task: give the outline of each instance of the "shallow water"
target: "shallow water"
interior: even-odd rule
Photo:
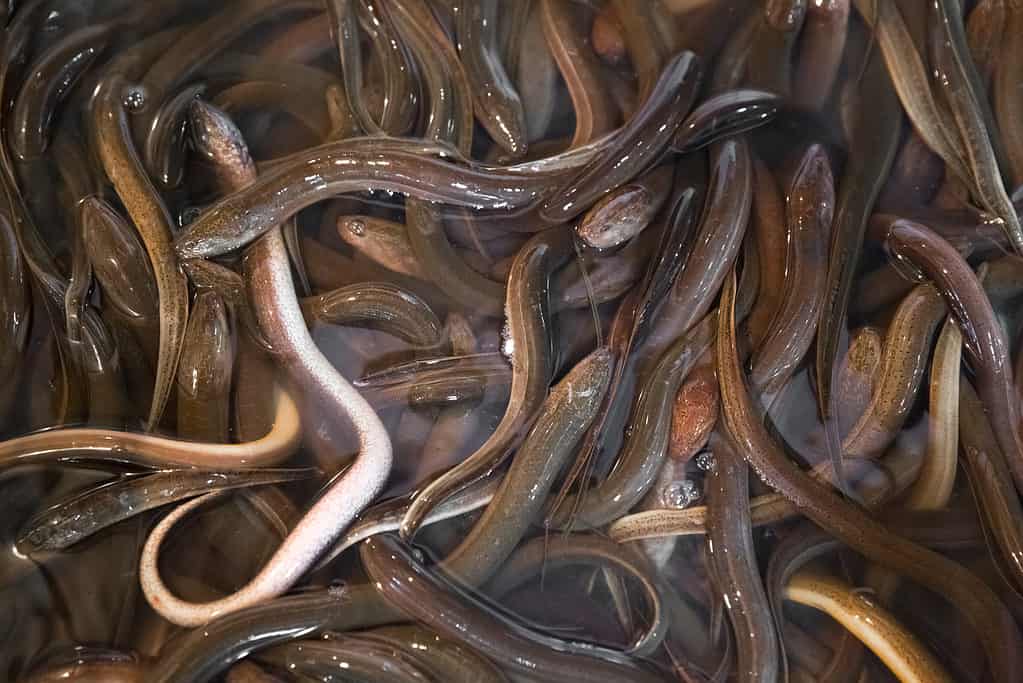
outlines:
[[[875,27],[873,3],[779,1],[417,0],[205,3],[32,0],[8,10],[0,67],[2,204],[0,215],[0,507],[0,678],[7,680],[501,680],[560,680],[564,671],[598,680],[783,680],[937,680],[988,681],[1018,670],[1021,511],[1013,472],[1023,472],[1016,384],[1023,268],[1013,250],[1017,175],[1023,162],[1014,116],[1023,65],[1009,43],[1023,11],[992,2],[882,0]],[[198,603],[236,593],[267,565],[299,567],[294,579],[195,630],[143,591],[140,558],[156,523],[189,499],[227,485],[218,470],[239,480],[168,531],[156,564],[170,594]],[[258,249],[282,224],[292,281],[315,348],[274,324],[295,298],[273,293]],[[346,491],[311,536],[321,548],[310,557],[274,556],[308,509]],[[398,541],[404,511],[429,513],[452,496],[461,507]],[[386,461],[358,412],[369,406],[393,447],[393,463],[371,476],[365,463]],[[879,568],[908,546],[920,575],[898,577]],[[769,456],[814,473],[823,484],[771,475]],[[168,342],[172,294],[191,311],[178,342]],[[988,597],[958,599],[941,583],[950,570]],[[190,485],[153,471],[191,468],[212,474]],[[280,482],[256,481],[247,466],[287,469]],[[805,603],[838,585],[830,616]],[[81,531],[66,547],[40,547],[42,537]],[[159,406],[158,368],[171,372],[166,406]],[[453,481],[459,463],[486,460],[468,479]],[[840,482],[828,460],[838,439],[844,465]],[[738,289],[735,319],[713,315]],[[396,635],[379,627],[419,620],[421,628]],[[771,583],[797,549],[793,579]],[[456,654],[444,665],[424,652],[443,645]],[[978,631],[972,613],[1004,620]],[[282,596],[306,596],[327,618]],[[217,630],[251,614],[251,628]],[[352,381],[364,405],[336,388]],[[283,619],[312,620],[290,632]]]

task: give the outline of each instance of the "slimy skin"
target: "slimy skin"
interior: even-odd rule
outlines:
[[[361,449],[352,464],[309,509],[260,572],[246,586],[231,595],[206,603],[191,603],[175,597],[163,582],[158,569],[158,555],[161,543],[176,521],[202,502],[204,497],[183,505],[158,524],[145,544],[140,562],[140,580],[144,594],[152,607],[171,622],[185,626],[198,626],[225,614],[256,605],[282,594],[297,581],[382,489],[392,466],[392,447],[387,431],[370,405],[319,351],[308,330],[295,289],[283,237],[275,228],[245,252],[245,274],[260,328],[274,349],[278,361],[296,383],[318,399],[325,410],[351,422]],[[255,167],[239,133],[221,112],[199,102],[192,109],[193,118],[223,118],[220,126],[203,126],[210,136],[206,142],[213,150],[222,150],[222,164],[248,164],[251,179],[255,180]]]

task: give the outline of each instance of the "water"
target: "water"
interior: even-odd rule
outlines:
[[[721,548],[724,531],[709,540],[699,525],[725,525],[704,508],[730,454],[719,449],[726,424],[715,391],[686,377],[715,376],[714,333],[660,377],[650,374],[687,330],[671,327],[690,298],[712,310],[733,263],[759,286],[751,317],[738,328],[742,368],[758,377],[759,344],[778,319],[764,301],[820,299],[831,251],[814,261],[797,228],[823,214],[802,212],[789,190],[806,149],[819,144],[835,186],[836,215],[849,210],[849,187],[867,188],[875,178],[857,175],[885,134],[861,137],[878,98],[870,66],[882,48],[849,2],[772,2],[768,17],[760,3],[712,0],[635,3],[633,16],[616,15],[627,2],[510,0],[496,4],[496,36],[482,54],[503,69],[521,100],[528,156],[513,159],[486,134],[487,85],[476,81],[472,45],[454,48],[455,4],[447,0],[352,2],[362,71],[345,81],[328,14],[315,4],[248,1],[220,5],[174,0],[137,8],[131,3],[54,0],[18,3],[8,24],[3,74],[5,195],[0,224],[0,414],[3,418],[0,462],[31,452],[27,466],[0,469],[0,631],[2,680],[148,680],[146,671],[180,647],[187,631],[154,611],[140,587],[139,558],[151,530],[171,507],[129,516],[63,552],[29,552],[17,542],[34,514],[144,466],[137,456],[164,453],[167,444],[84,448],[56,430],[105,427],[108,444],[142,430],[151,403],[160,331],[151,266],[114,257],[142,251],[130,213],[141,219],[133,188],[109,176],[98,102],[118,57],[134,52],[119,97],[128,142],[152,185],[140,189],[179,235],[225,194],[224,178],[196,151],[178,95],[195,90],[234,120],[262,174],[289,172],[288,155],[362,133],[354,102],[397,137],[424,138],[439,116],[464,122],[475,105],[471,144],[439,156],[477,171],[553,156],[609,135],[596,157],[626,134],[638,110],[663,128],[667,109],[650,111],[660,70],[679,49],[701,57],[702,84],[694,102],[743,87],[778,93],[778,113],[765,125],[745,131],[742,107],[710,117],[740,135],[680,157],[665,148],[655,165],[672,165],[674,174],[646,228],[627,245],[601,252],[573,243],[556,269],[535,279],[550,308],[537,332],[519,339],[505,315],[503,286],[526,268],[516,260],[546,224],[535,204],[500,210],[463,209],[430,201],[444,231],[410,239],[403,193],[366,186],[302,209],[286,235],[296,283],[307,277],[312,296],[347,287],[345,324],[308,319],[315,344],[337,372],[350,381],[411,363],[417,369],[384,386],[357,386],[372,402],[394,446],[394,466],[371,511],[390,511],[388,533],[412,494],[474,453],[494,432],[519,388],[512,379],[537,353],[549,359],[552,387],[601,342],[619,354],[611,405],[543,495],[514,551],[489,571],[520,568],[511,588],[472,586],[483,613],[503,615],[532,635],[575,642],[579,675],[593,677],[582,642],[622,652],[643,635],[655,613],[642,580],[605,569],[595,545],[611,537],[657,587],[670,628],[662,643],[623,662],[619,681],[646,674],[672,680],[737,669],[730,608],[741,591],[707,569],[713,552],[743,555],[750,578],[764,585],[773,559],[810,524],[797,513],[771,513],[780,500],[750,471],[754,524],[741,545]],[[936,428],[949,426],[947,385],[937,374],[934,339],[946,315],[939,302],[913,319],[899,305],[918,297],[927,269],[886,248],[887,216],[924,222],[956,246],[974,269],[987,262],[992,302],[1018,369],[1020,269],[1001,232],[1005,222],[979,201],[969,178],[954,178],[911,125],[894,115],[895,159],[871,209],[836,357],[834,420],[846,443],[871,443],[867,458],[847,459],[846,475],[877,517],[902,530],[948,525],[931,544],[983,580],[1016,613],[1021,577],[1012,556],[1018,502],[1010,498],[1008,532],[996,539],[976,504],[995,494],[961,475],[928,517],[905,510],[941,458]],[[216,444],[255,443],[276,425],[275,384],[288,386],[301,418],[301,438],[274,467],[319,467],[314,480],[228,492],[184,518],[163,542],[159,572],[174,595],[192,601],[212,600],[245,587],[326,488],[342,479],[360,446],[350,424],[264,345],[241,252],[216,257],[230,272],[213,286],[225,304],[225,317],[191,329],[157,435]],[[958,611],[906,579],[891,599],[877,592],[861,555],[830,551],[810,566],[883,603],[951,680],[984,681],[985,651]],[[814,318],[791,328],[792,371],[773,403],[751,391],[770,434],[801,467],[827,472],[825,432],[819,413]],[[847,632],[820,611],[789,601],[779,619],[792,679],[819,680],[832,665],[848,680],[894,681],[889,662],[852,646]],[[432,567],[480,531],[481,504],[416,534],[413,558]],[[289,592],[357,593],[367,577],[355,546],[321,568],[305,572]],[[632,503],[593,529],[544,528],[561,493],[588,494],[575,515],[593,515],[595,495]],[[130,228],[122,234],[106,223],[91,234],[107,239],[84,268],[85,198],[101,198]],[[690,186],[697,192],[676,270],[655,268],[675,247],[662,239],[679,197]],[[84,363],[76,320],[87,313],[117,351],[101,363]],[[925,66],[931,61],[929,6],[896,1]],[[501,453],[514,464],[541,408],[538,400]],[[972,45],[982,79],[1019,66]],[[664,287],[639,325],[630,315],[657,276]],[[289,681],[279,659],[256,652],[247,663]],[[508,172],[495,192],[516,203],[523,174]],[[43,450],[18,437],[54,429],[57,446]],[[537,190],[548,195],[573,177],[555,167]],[[967,29],[978,31],[986,2],[967,2]],[[366,292],[366,282],[398,287],[401,302]],[[625,167],[655,126],[606,166]],[[516,670],[499,644],[483,654],[516,676]],[[83,310],[63,291],[89,279]],[[635,169],[627,182],[653,185],[649,167]],[[837,223],[815,226],[817,240],[835,240]],[[962,356],[963,378],[979,381],[974,360]],[[417,48],[441,62],[433,71],[416,61]],[[952,82],[945,75],[927,86],[940,98]],[[363,91],[347,99],[334,96],[361,80]],[[457,364],[413,363],[450,356],[465,357]],[[343,224],[371,248],[338,235]],[[892,350],[916,342],[920,352],[899,356]],[[530,545],[554,548],[531,562]],[[561,480],[582,453],[574,482]],[[528,486],[513,502],[538,495]],[[443,97],[429,89],[445,78]]]

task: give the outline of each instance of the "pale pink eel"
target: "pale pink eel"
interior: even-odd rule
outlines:
[[[353,462],[305,514],[260,572],[241,589],[223,598],[205,603],[192,603],[174,596],[163,582],[158,569],[159,547],[174,523],[199,504],[197,500],[180,507],[160,523],[147,538],[139,567],[142,590],[153,609],[166,619],[181,626],[199,626],[215,618],[279,596],[296,583],[382,489],[392,466],[392,447],[386,429],[370,405],[320,352],[307,328],[294,287],[288,258],[281,232],[277,227],[249,247],[244,258],[247,285],[262,333],[276,351],[276,358],[295,383],[315,398],[327,412],[346,417],[358,436],[360,452]],[[255,179],[255,169],[240,133],[221,111],[198,101],[192,108],[192,129],[198,132],[197,145],[225,172],[220,175],[235,190]]]

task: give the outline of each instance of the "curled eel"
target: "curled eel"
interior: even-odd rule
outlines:
[[[1006,0],[979,0],[968,14],[966,28],[966,36],[971,56],[976,65],[982,91],[988,97],[991,92],[992,81],[998,67],[1000,50],[1004,44],[1003,39],[1007,25],[1008,8]]]
[[[301,426],[297,406],[286,391],[278,389],[273,400],[276,406],[272,429],[263,437],[243,443],[225,444],[183,441],[154,435],[95,428],[70,428],[41,431],[0,442],[0,469],[48,462],[101,460],[122,461],[146,467],[200,467],[208,469],[236,469],[242,467],[258,467],[279,464],[292,455],[301,441]]]
[[[706,350],[712,346],[717,314],[712,312],[661,355],[653,368],[645,376],[635,399],[630,417],[630,432],[622,448],[615,468],[606,479],[593,487],[567,496],[563,504],[553,511],[548,522],[551,527],[561,529],[599,528],[623,515],[638,502],[654,483],[668,450],[674,401],[682,382]]]
[[[683,334],[695,325],[713,306],[715,295],[737,256],[746,231],[753,199],[753,165],[749,143],[740,136],[711,146],[711,175],[707,194],[696,235],[681,272],[669,292],[659,320],[642,348],[641,373],[653,363],[646,359],[656,359]]]
[[[981,638],[993,674],[997,680],[1017,680],[1021,674],[1020,654],[1023,640],[1011,613],[986,584],[959,564],[893,534],[862,509],[844,500],[793,462],[767,430],[749,395],[738,352],[734,317],[735,283],[734,275],[726,285],[722,297],[716,352],[721,386],[724,421],[744,458],[765,483],[788,499],[811,520],[869,559],[920,583],[952,603]]]
[[[768,409],[785,388],[812,344],[821,307],[827,268],[827,239],[830,235],[834,204],[834,187],[829,161],[823,148],[812,144],[801,159],[787,192],[788,251],[785,264],[784,291],[775,311],[773,321],[768,328],[753,358],[752,382]]]
[[[687,535],[704,535],[707,531],[708,509],[703,504],[681,509],[660,509],[637,512],[620,517],[608,529],[609,537],[618,542],[663,538]],[[896,449],[886,459],[884,467],[873,467],[864,471],[863,478],[857,484],[857,490],[870,507],[875,508],[881,503],[895,498],[910,487],[917,479],[922,459],[918,453]],[[800,517],[799,510],[787,499],[774,491],[753,498],[750,503],[751,520],[755,527],[765,526]],[[819,467],[812,475],[827,481],[828,470]]]
[[[840,486],[845,489],[837,421],[834,417],[832,386],[841,335],[845,327],[852,287],[863,246],[868,220],[895,158],[902,127],[901,107],[881,56],[875,50],[866,65],[862,81],[864,101],[871,101],[871,106],[861,108],[854,132],[855,142],[838,188],[824,296],[817,333],[815,366],[818,407],[826,428],[828,455]]]
[[[1018,36],[1023,29],[1023,4],[1015,0],[1011,0],[1006,3],[1007,16],[1005,20],[1004,33],[1006,39],[1000,43],[1000,49],[994,67],[993,91],[995,112],[1003,137],[1010,166],[1009,174],[1014,185],[1023,184],[1023,133],[1016,124],[1023,109],[1023,96],[1019,89],[1019,82],[1023,72],[1023,45],[1011,37]]]
[[[540,211],[540,217],[549,224],[556,225],[569,221],[587,210],[599,199],[654,165],[659,159],[694,102],[702,80],[702,66],[699,58],[689,51],[683,51],[669,61],[660,76],[651,95],[615,137],[611,144],[567,182],[561,185],[545,202]]]
[[[1023,590],[1023,554],[1020,547],[1023,542],[1023,513],[1003,454],[992,434],[985,408],[968,379],[962,376],[959,380],[960,431],[962,444],[962,462],[982,518],[988,531],[984,536],[1001,558],[1001,564],[1017,591]]]
[[[811,110],[819,110],[825,105],[831,93],[839,73],[846,44],[851,0],[825,0],[807,3],[806,14],[801,39],[801,52],[794,76],[794,90],[792,98],[795,106]]]
[[[638,79],[636,98],[639,102],[646,100],[653,89],[659,74],[666,60],[675,50],[668,47],[657,29],[656,20],[653,15],[655,2],[635,3],[630,0],[612,0],[608,5],[612,8],[622,30],[625,48],[628,52],[633,69]]]
[[[594,683],[616,683],[625,680],[635,683],[653,683],[662,679],[618,652],[594,645],[585,645],[585,652],[566,653],[566,641],[539,634],[531,629],[516,624],[441,578],[414,559],[411,549],[393,536],[381,535],[367,540],[360,548],[363,564],[375,586],[390,604],[441,634],[465,643],[497,663],[517,673],[533,675],[539,670],[547,676],[570,679],[581,677]]]
[[[621,545],[597,535],[583,534],[568,534],[535,538],[523,544],[508,560],[487,586],[487,592],[497,597],[507,595],[519,586],[548,572],[575,565],[590,565],[611,569],[631,577],[643,588],[644,601],[650,606],[650,625],[627,651],[634,656],[647,656],[659,647],[669,625],[665,609],[662,583],[652,572],[652,568],[641,553],[625,545]]]
[[[938,0],[929,14],[930,23],[929,40],[932,67],[942,87],[941,91],[957,125],[960,144],[970,177],[971,193],[982,207],[993,214],[1018,254],[1023,254],[1023,227],[1006,190],[1000,169],[1008,164],[1001,162],[1004,155],[995,120],[982,90],[982,84],[968,49],[962,19],[962,11],[957,0]]]
[[[10,114],[11,148],[21,160],[40,157],[48,147],[51,123],[57,107],[105,48],[110,40],[113,27],[105,23],[72,32],[44,52],[31,67],[32,73],[26,77]]]
[[[763,340],[777,310],[784,292],[785,263],[788,246],[788,224],[785,214],[785,206],[779,186],[767,165],[759,159],[754,159],[753,207],[751,215],[753,236],[757,249],[759,268],[759,287],[746,327],[752,350],[756,352]]]
[[[236,661],[256,650],[281,642],[301,637],[325,628],[340,628],[344,619],[363,620],[369,625],[386,622],[375,621],[372,616],[381,611],[380,600],[375,600],[368,586],[365,590],[333,589],[310,591],[266,601],[243,610],[228,614],[204,628],[184,633],[172,648],[163,648],[159,658],[148,671],[147,680],[156,683],[192,683],[211,680]]]
[[[842,441],[842,454],[846,457],[877,457],[899,433],[909,416],[926,371],[931,349],[931,341],[947,310],[941,297],[935,288],[926,283],[913,289],[898,306],[885,335],[880,368],[875,388],[862,415],[854,416],[855,422]]]
[[[206,210],[175,239],[175,248],[181,258],[212,258],[245,246],[308,206],[343,193],[372,189],[404,193],[419,199],[478,209],[511,210],[527,208],[551,191],[552,176],[548,174],[523,174],[491,168],[467,168],[447,160],[424,156],[425,151],[448,151],[415,140],[369,138],[326,143],[295,154],[271,172],[261,176],[253,183],[225,197]]]
[[[888,231],[886,243],[894,257],[919,268],[933,280],[962,331],[964,348],[977,376],[979,392],[984,401],[995,435],[1008,463],[1018,490],[1023,490],[1023,440],[1020,435],[1020,400],[1015,389],[1008,342],[987,295],[973,270],[962,256],[946,241],[925,226],[904,220],[892,222]]]
[[[508,679],[498,667],[480,654],[452,640],[441,638],[433,631],[417,625],[406,624],[378,628],[361,633],[366,637],[398,647],[409,653],[415,660],[423,664],[425,670],[438,681],[465,681],[469,683],[507,683]]]
[[[267,485],[312,478],[317,470],[287,470],[266,468],[219,472],[197,469],[180,469],[164,470],[150,474],[130,475],[75,493],[33,516],[23,527],[16,542],[19,551],[26,554],[67,549],[101,530],[149,510],[213,491]]]
[[[414,652],[395,647],[391,644],[360,633],[328,633],[316,639],[287,642],[261,653],[260,661],[300,679],[330,681],[339,668],[343,670],[346,678],[371,683],[423,683],[433,680],[428,669],[416,659]]]
[[[778,679],[781,666],[778,633],[757,564],[749,506],[748,465],[735,451],[727,436],[713,442],[716,466],[707,478],[708,520],[708,561],[710,573],[717,588],[724,595],[738,651],[738,679],[744,683],[767,683]]]
[[[474,108],[477,118],[498,145],[514,156],[526,154],[527,144],[526,121],[521,100],[498,56],[496,25],[499,3],[495,0],[472,0],[459,2],[456,23],[459,53],[474,96]]]
[[[458,546],[450,552],[441,564],[442,569],[466,585],[480,585],[489,579],[508,558],[533,523],[540,518],[547,495],[555,483],[555,478],[573,455],[576,445],[596,416],[610,383],[614,358],[608,348],[600,347],[575,366],[551,391],[529,433],[516,453],[492,501]]]
[[[603,81],[599,65],[595,55],[577,28],[579,22],[573,4],[554,0],[540,0],[539,10],[544,34],[550,51],[567,86],[575,112],[576,125],[571,144],[572,148],[579,147],[612,130],[616,122],[616,112]]]
[[[100,159],[107,175],[132,219],[150,258],[157,289],[159,312],[159,347],[152,403],[146,423],[146,430],[151,431],[159,422],[173,386],[178,359],[182,347],[188,315],[188,298],[187,281],[180,267],[171,242],[173,221],[164,203],[145,170],[134,145],[126,106],[131,90],[133,76],[138,70],[134,55],[128,53],[108,67],[98,89],[93,120],[94,131]]]
[[[495,430],[473,454],[423,488],[411,505],[402,524],[402,536],[409,539],[427,513],[446,497],[497,467],[504,461],[526,422],[532,418],[546,396],[555,361],[550,328],[549,275],[573,255],[571,231],[567,227],[553,229],[540,233],[523,246],[512,265],[505,308],[507,318],[512,359],[512,378],[511,395],[504,415]]]
[[[382,489],[392,466],[392,447],[386,429],[369,404],[330,363],[317,348],[307,328],[292,279],[290,265],[281,233],[275,228],[246,251],[244,262],[248,288],[261,330],[274,349],[276,357],[294,381],[320,400],[321,405],[351,424],[359,440],[360,452],[344,474],[337,478],[305,514],[262,569],[245,587],[226,597],[206,603],[190,603],[174,596],[163,582],[158,569],[158,556],[162,541],[178,519],[203,502],[204,497],[180,507],[159,523],[147,540],[140,562],[140,581],[149,604],[165,618],[180,625],[199,626],[216,617],[251,606],[280,595],[293,585]],[[193,106],[192,116],[217,121],[217,125],[204,126],[208,134],[206,142],[223,165],[237,165],[237,179],[255,181],[256,169],[239,131],[223,113],[198,101]]]
[[[903,683],[951,683],[953,679],[927,647],[891,614],[863,592],[834,577],[804,568],[792,577],[785,589],[785,597],[789,600],[824,611],[846,628],[872,650]]]
[[[193,304],[179,362],[177,377],[177,432],[179,437],[195,441],[227,442],[229,433],[232,374],[235,363],[235,340],[229,320],[227,304],[217,293],[207,290],[197,295]]]

